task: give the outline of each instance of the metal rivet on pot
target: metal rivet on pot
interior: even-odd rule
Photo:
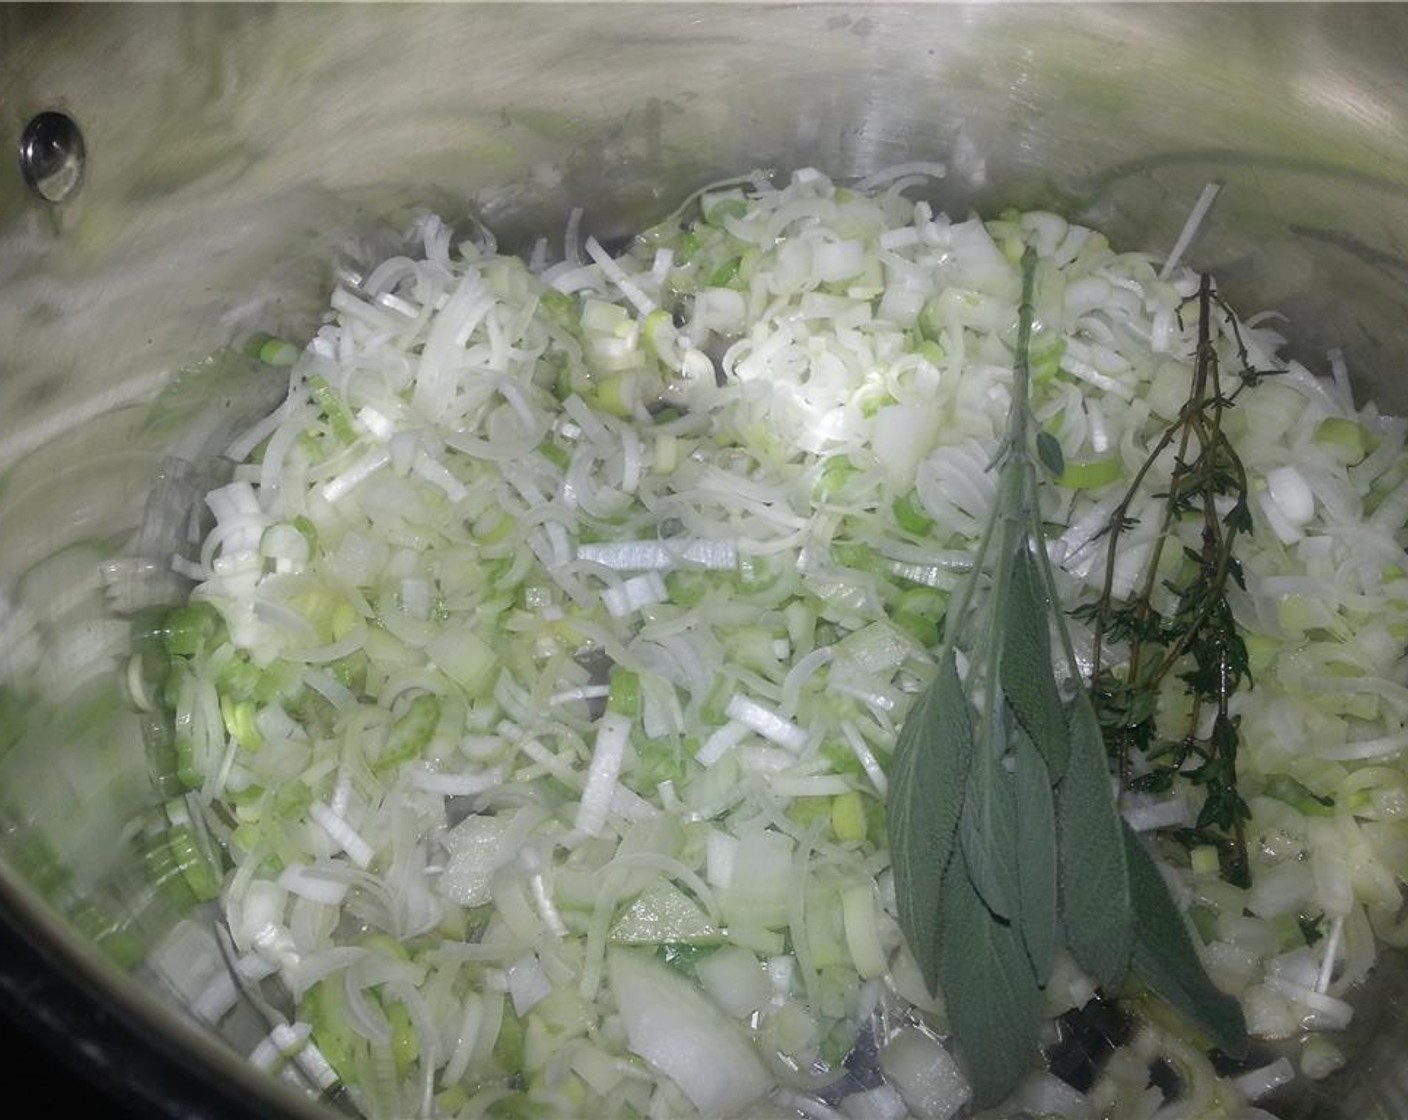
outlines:
[[[44,111],[31,119],[21,135],[18,154],[21,172],[26,183],[35,195],[50,203],[61,203],[72,195],[81,181],[85,159],[85,146],[81,131],[71,117],[58,111]]]

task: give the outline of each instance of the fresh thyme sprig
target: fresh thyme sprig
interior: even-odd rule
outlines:
[[[942,992],[955,1044],[979,1109],[1003,1100],[1037,1061],[1044,989],[1055,952],[1062,946],[1107,993],[1116,994],[1131,970],[1158,995],[1190,1017],[1227,1052],[1242,1050],[1246,1034],[1239,1007],[1209,982],[1154,860],[1116,811],[1102,730],[1076,662],[1043,541],[1037,463],[1050,463],[1053,449],[1041,445],[1028,401],[1037,258],[1030,246],[1024,254],[1008,428],[994,463],[999,472],[997,494],[970,574],[947,613],[937,674],[901,726],[891,772],[888,829],[901,929],[931,991]],[[1066,665],[1058,673],[1052,654],[1054,633]]]
[[[1251,367],[1234,318],[1221,303],[1207,275],[1201,277],[1198,295],[1198,337],[1190,392],[1179,413],[1154,444],[1106,526],[1106,577],[1100,598],[1073,613],[1093,625],[1093,697],[1110,753],[1116,758],[1123,785],[1138,792],[1166,792],[1180,775],[1204,788],[1205,798],[1194,827],[1178,834],[1185,843],[1212,843],[1218,848],[1223,876],[1241,887],[1250,885],[1244,825],[1251,813],[1237,789],[1238,718],[1229,713],[1230,697],[1251,680],[1246,645],[1239,633],[1228,600],[1229,583],[1242,584],[1242,571],[1233,551],[1237,536],[1252,531],[1247,474],[1223,426],[1224,416],[1242,392],[1267,374]],[[1117,603],[1113,589],[1116,558],[1124,533],[1135,524],[1130,514],[1154,467],[1172,450],[1173,466],[1158,529],[1140,587],[1128,602]],[[1176,739],[1160,740],[1155,725],[1159,691],[1172,672],[1184,683],[1192,703],[1186,731]],[[1154,605],[1163,552],[1179,521],[1200,521],[1199,547],[1184,547],[1180,573],[1162,585],[1173,597],[1173,607],[1165,614]],[[1225,391],[1212,331],[1214,306],[1227,314],[1241,364],[1234,389]],[[1127,642],[1128,655],[1120,672],[1102,662],[1109,642]],[[1133,778],[1130,763],[1137,752],[1152,768]],[[1198,734],[1211,710],[1211,731]]]

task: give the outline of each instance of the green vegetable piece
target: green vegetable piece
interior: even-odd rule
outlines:
[[[877,554],[873,546],[853,541],[837,541],[832,544],[833,559],[841,566],[862,571],[874,571],[877,567]]]
[[[1264,791],[1266,796],[1274,798],[1292,806],[1304,815],[1329,817],[1335,815],[1335,798],[1318,795],[1302,783],[1289,775],[1274,775],[1266,784]]]
[[[537,452],[557,469],[565,471],[570,466],[570,454],[551,439],[545,439],[536,448]]]
[[[1317,427],[1313,437],[1314,442],[1324,448],[1340,452],[1344,462],[1356,462],[1364,457],[1368,452],[1368,437],[1362,425],[1355,420],[1341,417],[1329,417],[1322,421]]]
[[[927,648],[937,645],[941,637],[938,619],[910,612],[896,612],[891,616],[893,622],[911,636],[922,646]]]
[[[867,834],[866,806],[863,796],[857,791],[853,790],[830,799],[830,820],[837,839],[842,842],[854,842],[863,841]]]
[[[258,750],[263,744],[263,736],[255,722],[257,711],[255,704],[249,700],[233,700],[229,695],[220,697],[220,709],[226,730],[242,749],[252,752]]]
[[[339,442],[347,444],[355,442],[357,436],[350,411],[327,380],[320,376],[313,376],[308,379],[308,385],[315,402],[322,411],[328,422],[330,431]]]
[[[729,287],[737,280],[741,262],[741,257],[733,257],[716,268],[709,278],[706,287]]]
[[[923,306],[918,316],[916,325],[923,339],[932,343],[941,343],[946,323],[943,303],[937,299],[929,299]]]
[[[1066,339],[1058,336],[1046,341],[1042,346],[1033,348],[1030,357],[1031,372],[1034,380],[1045,381],[1056,375],[1066,350]]]
[[[398,1000],[392,1003],[387,1010],[387,1015],[391,1028],[391,1051],[398,1076],[405,1079],[419,1054],[418,1036],[405,1003]]]
[[[299,349],[292,344],[280,339],[271,337],[260,346],[258,352],[258,358],[267,365],[284,368],[293,366],[296,362],[300,353]]]
[[[642,736],[632,742],[637,758],[636,764],[624,778],[638,794],[649,797],[656,795],[660,783],[669,780],[678,784],[686,781],[689,771],[689,761],[697,751],[697,745],[690,750],[686,741],[672,735],[650,740]]]
[[[1120,833],[1122,825],[1111,794],[1110,779],[1100,727],[1088,697],[1082,692],[1069,704],[1070,753],[1065,777],[1056,788],[1055,806],[1058,832],[1061,911],[1068,946],[1077,963],[1108,993],[1117,993],[1127,971],[1130,954],[1130,886]]]
[[[830,819],[831,809],[831,800],[823,796],[800,796],[792,799],[785,812],[787,818],[807,828],[817,821]]]
[[[994,917],[984,905],[960,864],[955,860],[943,876],[942,901],[946,924],[940,957],[940,976],[947,1014],[954,1029],[954,1046],[973,1091],[973,1105],[978,1110],[1000,1102],[1036,1063],[1042,1015],[1042,1002],[1037,979],[1017,928]]]
[[[1057,841],[1053,789],[1047,766],[1026,735],[1018,728],[1013,735],[1015,806],[1018,824],[1017,861],[1020,902],[1020,931],[1038,983],[1044,984],[1049,973],[1058,938],[1057,863]]]
[[[1216,989],[1206,974],[1179,912],[1153,859],[1133,830],[1124,824],[1122,831],[1134,916],[1131,966],[1136,975],[1159,997],[1187,1017],[1231,1058],[1245,1057],[1248,1047],[1246,1026],[1238,1000]]]
[[[423,693],[414,697],[405,711],[391,726],[383,749],[370,765],[374,773],[386,772],[420,756],[431,741],[438,727],[441,714],[440,699],[432,694]]]
[[[675,245],[675,261],[681,265],[688,264],[701,247],[701,239],[697,231],[691,230],[679,238]]]
[[[941,879],[950,863],[955,846],[974,746],[968,704],[951,650],[942,657],[936,678],[915,703],[899,732],[892,766],[887,823],[901,928],[931,992],[939,990],[939,944],[943,941]]]
[[[1042,756],[1054,782],[1059,782],[1066,771],[1070,747],[1065,715],[1053,671],[1048,620],[1052,610],[1042,590],[1041,578],[1029,547],[1023,542],[1013,558],[1004,605],[1001,658],[1002,687],[1006,698],[1027,736]]]
[[[642,707],[642,694],[639,674],[617,667],[611,672],[607,705],[610,710],[633,719],[640,715]]]
[[[912,491],[895,500],[892,506],[892,511],[899,526],[906,531],[919,536],[925,535],[933,528],[934,522],[923,509],[915,492]]]
[[[1095,489],[1117,481],[1123,474],[1123,461],[1116,455],[1082,461],[1066,461],[1063,470],[1058,477],[1059,485],[1069,489]]]
[[[355,1065],[353,1054],[358,1038],[349,1024],[344,985],[341,978],[318,980],[309,988],[299,1007],[299,1014],[312,1026],[312,1038],[319,1050],[345,1083],[355,1080]]]
[[[168,616],[166,626],[166,645],[170,656],[195,657],[213,647],[224,633],[224,622],[217,609],[208,601],[198,600],[172,610]]]
[[[171,830],[168,837],[171,852],[179,867],[187,885],[198,901],[209,901],[219,897],[221,882],[218,870],[201,851],[189,827],[181,826]]]
[[[524,1024],[515,1012],[510,1001],[506,1001],[498,1037],[495,1048],[495,1054],[506,1071],[518,1071],[523,1068],[524,1052]]]
[[[197,902],[208,901],[218,896],[220,885],[218,873],[204,857],[188,825],[182,824],[147,837],[144,855],[146,870],[150,879],[163,893],[167,900],[184,913]]]
[[[817,502],[824,502],[838,497],[852,478],[861,471],[849,457],[842,455],[836,455],[827,459],[824,464],[814,490],[814,497]]]

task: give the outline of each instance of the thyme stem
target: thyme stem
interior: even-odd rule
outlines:
[[[1093,689],[1108,743],[1124,787],[1168,789],[1177,774],[1205,787],[1208,795],[1189,839],[1218,843],[1226,878],[1245,884],[1247,868],[1244,822],[1250,813],[1236,789],[1237,720],[1230,712],[1230,698],[1249,676],[1246,651],[1227,599],[1229,580],[1241,581],[1233,546],[1238,533],[1251,531],[1247,474],[1224,429],[1224,416],[1242,390],[1261,375],[1250,369],[1235,320],[1228,318],[1242,364],[1241,383],[1230,395],[1224,390],[1213,328],[1214,307],[1223,307],[1208,276],[1201,277],[1197,298],[1198,324],[1192,384],[1178,415],[1155,441],[1107,524],[1106,569],[1099,601],[1083,614],[1093,625]],[[1118,605],[1114,592],[1115,567],[1123,533],[1135,523],[1130,515],[1154,467],[1172,450],[1173,464],[1147,566],[1131,602]],[[1192,516],[1201,520],[1198,549],[1184,548],[1192,572],[1180,583],[1164,582],[1177,598],[1175,608],[1166,618],[1155,606],[1166,543],[1175,538],[1178,520]],[[1154,721],[1160,687],[1175,671],[1186,684],[1194,704],[1187,734],[1172,744],[1156,743]],[[1102,665],[1109,641],[1117,636],[1128,638],[1128,651],[1121,680]],[[1138,779],[1131,778],[1131,753],[1140,748],[1148,761],[1169,760]],[[1213,729],[1204,741],[1196,735],[1200,715],[1210,703],[1215,709]]]

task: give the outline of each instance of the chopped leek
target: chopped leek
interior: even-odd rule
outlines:
[[[900,932],[883,812],[898,728],[941,670],[955,691],[969,667],[937,650],[949,604],[976,560],[1012,395],[1022,244],[1041,255],[1030,393],[1039,460],[1054,478],[1031,513],[1054,571],[1034,592],[1068,608],[1106,582],[1101,529],[1187,385],[1197,336],[1181,310],[1197,279],[1048,213],[952,221],[921,198],[927,162],[846,191],[810,168],[775,186],[756,176],[707,191],[616,255],[569,221],[561,262],[535,252],[532,270],[424,215],[398,252],[337,289],[329,318],[302,350],[260,338],[261,360],[288,369],[289,395],[277,413],[232,443],[237,480],[212,492],[190,601],[151,625],[126,673],[132,700],[147,710],[164,789],[183,794],[143,836],[153,877],[186,906],[217,896],[242,977],[295,1017],[255,1044],[255,1059],[322,1092],[334,1077],[364,1115],[833,1113],[852,1043],[868,1037],[886,1080],[840,1099],[844,1115],[956,1115],[975,1095],[945,1042],[951,1024]],[[1279,352],[1279,335],[1229,318],[1215,325],[1220,350],[1284,372],[1257,406],[1226,414],[1256,498],[1238,601],[1257,686],[1237,695],[1254,862],[1250,890],[1217,879],[1215,850],[1142,846],[1201,936],[1176,940],[1235,990],[1254,1034],[1342,1028],[1380,937],[1408,943],[1396,904],[1408,871],[1402,637],[1408,630],[1405,424],[1353,407]],[[1149,1106],[1149,1063],[1166,1054],[1211,1103],[1279,1083],[1287,1067],[1219,1083],[1187,1023],[1151,1000],[1133,1000],[1144,1031],[1076,1105],[1050,1075],[1033,1074],[1013,1098],[1120,1116]],[[1095,987],[1068,953],[1041,951],[1046,1015],[1085,1004]],[[1172,788],[1122,810],[1151,829],[1199,812],[1201,789],[1170,774]],[[1136,523],[1110,577],[1127,592],[1150,548]],[[1311,1078],[1335,1068],[1337,1051],[1312,1034],[1299,1066]],[[217,1019],[234,1004],[233,987],[212,982],[198,1000]],[[1021,709],[1065,710],[1067,697],[1042,695]],[[1323,920],[1325,936],[1311,946],[1295,923]],[[981,894],[1001,908],[996,868]],[[1092,634],[1071,620],[1077,656]],[[1092,798],[1102,772],[1081,770]]]

